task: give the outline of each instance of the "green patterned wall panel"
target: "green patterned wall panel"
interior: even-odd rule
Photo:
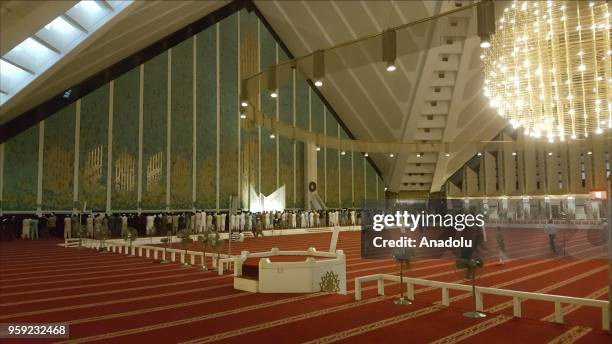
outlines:
[[[296,115],[296,126],[305,129],[309,129],[309,86],[305,81],[298,79],[295,81],[296,87],[295,93]],[[307,184],[305,180],[305,167],[304,163],[305,155],[305,146],[304,142],[298,141],[296,143],[296,153],[295,157],[296,171],[296,208],[304,208],[304,197],[305,187]]]
[[[171,82],[171,166],[170,207],[174,209],[187,209],[192,207],[192,193],[193,145],[193,39],[188,39],[173,48],[172,53]]]
[[[216,178],[217,106],[217,100],[216,39],[216,25],[198,34],[196,40],[197,71],[196,76],[196,128],[196,158],[197,162],[196,173],[196,208],[212,209],[216,207]]]
[[[354,162],[353,160],[354,182],[354,206],[360,209],[363,205],[364,195],[364,168],[365,158],[360,152],[354,152],[353,156]]]
[[[352,151],[346,151],[346,155],[340,155],[340,162],[341,184],[341,206],[346,208],[349,207],[353,207],[352,195],[353,189],[352,161],[353,153]],[[344,139],[350,138],[340,126],[340,137]]]
[[[141,209],[164,209],[166,205],[166,183],[167,119],[168,53],[164,52],[144,64],[144,83],[143,142],[142,200]]]
[[[308,130],[309,128],[309,86],[305,81],[298,78],[295,83],[296,111],[296,126]]]
[[[113,132],[111,192],[111,205],[112,209],[133,210],[138,208],[138,196],[137,192],[138,186],[138,162],[139,112],[140,68],[136,67],[114,81],[113,120]]]
[[[258,138],[257,129],[253,124],[248,121],[241,121],[241,173],[240,177],[241,185],[241,205],[245,208],[249,206],[249,199],[251,187],[257,190],[259,162],[258,156],[258,147],[259,143]],[[240,76],[243,79],[259,71],[258,58],[258,19],[256,13],[241,9],[240,14]]]
[[[312,131],[315,133],[325,134],[325,116],[323,103],[312,91],[311,96],[311,119]],[[321,144],[320,149],[317,153],[317,191],[320,197],[325,201],[327,201],[326,172],[326,147]]]
[[[38,165],[39,124],[28,129],[4,144],[4,151],[3,204],[2,206],[4,211],[17,210],[21,211],[28,210],[36,210]]]
[[[336,149],[327,148],[326,163],[326,167],[327,179],[326,183],[327,191],[327,200],[326,204],[328,207],[335,208],[340,207],[339,179],[340,167],[339,163],[340,151]],[[327,110],[326,115],[326,131],[328,136],[338,137],[338,125],[333,116]]]
[[[294,185],[293,144],[293,140],[283,137],[279,137],[279,170],[280,186],[285,185],[286,206],[292,208],[294,207]],[[279,97],[279,120],[285,123],[293,123],[293,81],[285,82],[280,88]],[[283,51],[279,48],[279,63],[289,60]]]
[[[267,195],[277,189],[277,184],[286,186],[286,203],[288,207],[302,207],[305,189],[304,172],[305,144],[282,137],[270,138],[271,131],[262,128],[260,136],[256,126],[246,121],[240,124],[238,97],[240,77],[245,77],[276,63],[287,59],[269,32],[259,21],[255,13],[242,10],[172,48],[171,80],[168,80],[168,51],[144,63],[142,150],[142,209],[191,208],[193,173],[196,178],[196,208],[227,208],[230,195],[241,194],[242,206],[247,206],[250,187]],[[137,208],[140,68],[138,67],[115,79],[113,95],[112,158],[108,159],[109,83],[81,99],[78,192],[79,208],[86,201],[88,209],[106,209],[107,181],[110,181],[111,209],[129,210]],[[43,171],[42,208],[46,210],[63,210],[72,208],[74,159],[75,103],[46,120]],[[360,205],[365,193],[363,182],[367,178],[367,198],[376,198],[376,173],[367,162],[367,174],[363,172],[364,157],[354,153],[352,166],[350,153],[342,156],[339,151],[322,146],[317,155],[318,192],[330,207],[351,207]],[[36,127],[7,142],[5,149],[3,209],[8,210],[32,210],[36,209],[38,131]],[[267,89],[261,94],[261,108],[264,113],[289,123],[294,121],[298,127],[307,129],[311,124],[313,132],[337,135],[337,123],[331,114],[325,115],[323,103],[313,91],[309,98],[309,86],[304,80],[296,80],[294,89],[291,83],[280,84],[278,100],[271,98]],[[196,42],[196,142],[196,168],[193,172],[193,46]],[[167,90],[170,81],[172,92],[169,105]],[[381,183],[378,196],[384,193]],[[168,128],[168,106],[171,116]]]
[[[221,208],[229,208],[229,201],[230,195],[238,196],[238,129],[239,111],[238,107],[239,99],[238,93],[239,89],[238,82],[238,14],[234,14],[221,22],[220,26],[219,43],[220,41],[219,57],[221,62],[220,69],[220,101],[221,115],[220,166],[221,172],[219,202]]]
[[[107,171],[108,161],[108,133],[109,99],[109,84],[106,84],[81,99],[80,128],[79,165],[79,195],[78,199],[80,204],[79,208],[86,204],[87,209],[106,210]]]
[[[52,116],[45,120],[43,161],[42,210],[69,210],[73,208],[74,163],[75,123],[76,109],[76,105],[73,103]]]
[[[277,151],[277,140],[270,138],[271,131],[262,128],[261,145],[261,169],[262,193],[268,195],[277,189],[276,183],[277,173],[276,167]],[[276,42],[264,26],[260,23],[260,66],[262,70],[266,69],[268,66],[276,63]],[[262,90],[261,95],[262,110],[265,115],[276,117],[277,99],[271,98],[269,90]],[[279,92],[279,97],[286,96]]]
[[[376,200],[377,198],[376,184],[378,176],[376,172],[372,166],[368,163],[366,166],[366,179],[367,177],[366,184],[367,182],[366,189],[366,200]]]
[[[296,150],[295,159],[296,167],[295,171],[296,175],[296,191],[295,198],[296,196],[296,201],[295,208],[304,208],[304,196],[305,188],[307,184],[305,180],[305,170],[304,166],[305,152],[305,144],[300,141],[296,141]]]

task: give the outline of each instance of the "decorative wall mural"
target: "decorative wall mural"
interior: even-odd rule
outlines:
[[[171,99],[171,142],[170,209],[191,209],[193,200],[193,180],[192,176],[193,162],[193,64],[194,57],[193,46],[193,39],[189,39],[172,48]]]
[[[110,87],[108,83],[82,98],[81,102],[80,123],[80,133],[79,148],[80,152],[79,169],[79,195],[78,200],[80,209],[86,202],[88,209],[102,210],[106,209],[107,168],[108,160],[108,134],[109,112],[109,97]]]
[[[43,138],[41,204],[37,206],[38,190],[38,154],[40,126],[33,127],[4,144],[4,174],[2,210],[61,210],[82,209],[86,202],[88,210],[126,210],[203,209],[227,208],[230,195],[240,195],[240,208],[249,208],[251,187],[258,193],[270,194],[284,184],[286,207],[304,207],[305,180],[304,175],[305,143],[277,136],[270,138],[272,132],[240,119],[239,99],[240,79],[288,58],[254,12],[242,10],[177,45],[115,79],[112,86],[106,84],[80,99],[79,116],[76,102],[46,119]],[[295,90],[292,84],[283,85],[274,99],[264,90],[261,96],[262,107],[265,111],[297,126],[320,133],[331,132],[338,134],[338,124],[315,93],[309,91],[310,86],[303,80],[295,80]],[[322,148],[318,155],[318,190],[330,206],[351,206],[353,186],[356,200],[365,197],[364,187],[351,184],[351,156],[340,156],[340,151]],[[368,198],[376,197],[376,175],[368,165]],[[356,159],[354,168],[363,170],[363,159],[359,167]],[[74,161],[78,161],[76,181]],[[77,193],[77,204],[73,202],[75,189]],[[195,173],[195,205],[193,182]]]
[[[219,39],[222,46],[219,51],[219,57],[221,62],[219,71],[220,87],[220,130],[222,134],[220,138],[220,170],[223,176],[219,181],[219,207],[224,208],[229,208],[229,200],[231,195],[238,196],[238,136],[239,107],[238,55],[239,42],[238,37],[238,12],[220,22],[219,27]]]
[[[196,35],[196,152],[196,208],[212,209],[216,208],[217,152],[217,73],[216,67],[217,61],[216,48],[217,44],[216,35],[216,25]]]
[[[113,118],[113,143],[112,151],[111,204],[111,209],[132,210],[138,209],[138,157],[139,151],[138,142],[139,138],[140,68],[134,68],[114,81]]]
[[[57,210],[55,209],[71,210],[73,206],[74,167],[75,125],[76,108],[75,104],[71,104],[54,115],[45,121],[43,160],[42,210]]]
[[[143,145],[142,150],[144,167],[142,173],[143,182],[146,182],[146,188],[143,188],[141,207],[145,209],[165,209],[166,205],[167,143],[167,128],[168,116],[167,111],[168,93],[168,53],[164,52],[144,64],[144,83],[143,96],[145,100],[143,106]]]
[[[36,209],[37,191],[38,146],[39,128],[39,124],[32,127],[15,137],[4,145],[4,168],[3,191],[3,200],[2,205],[4,211],[17,210],[29,210]]]

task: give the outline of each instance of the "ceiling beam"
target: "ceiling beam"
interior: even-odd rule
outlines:
[[[36,74],[31,70],[29,68],[25,67],[22,65],[6,58],[7,57],[2,57],[0,60],[2,60],[24,71],[32,75]]]
[[[31,36],[31,38],[48,49],[54,52],[59,55],[63,54],[61,52],[61,51],[52,45],[44,39],[35,34],[36,35]]]
[[[96,0],[96,2],[99,6],[104,8],[112,12],[113,11],[115,10],[113,8],[107,1],[103,0]]]
[[[69,15],[66,13],[61,16],[62,20],[63,19],[76,29],[83,32],[84,33],[89,33],[87,29],[85,28],[79,23]]]

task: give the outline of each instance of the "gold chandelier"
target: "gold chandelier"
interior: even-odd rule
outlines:
[[[490,47],[483,50],[484,92],[489,99],[491,106],[515,128],[522,127],[528,135],[538,138],[546,137],[549,141],[586,138],[591,134],[601,134],[612,127],[612,88],[610,22],[610,9],[606,1],[514,1],[510,7],[505,8],[501,17],[496,20],[496,32],[491,36]]]

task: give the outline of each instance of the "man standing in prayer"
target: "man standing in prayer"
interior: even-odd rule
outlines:
[[[30,239],[38,239],[38,225],[39,223],[38,216],[34,216],[31,221],[30,232]]]
[[[71,229],[72,219],[68,216],[67,215],[64,219],[64,238],[66,239],[70,239],[72,236],[72,227]]]
[[[497,226],[496,236],[497,246],[499,257],[499,263],[503,265],[508,259],[508,258],[505,253],[505,242],[501,227]]]
[[[24,217],[24,218],[22,221],[22,239],[25,239],[26,237],[29,239],[31,239],[30,234],[30,229],[31,221],[28,217]]]
[[[172,233],[175,234],[176,234],[179,229],[179,215],[177,214],[175,214],[170,217],[171,219]]]
[[[212,214],[208,214],[207,216],[206,214],[206,226],[205,230],[210,231],[214,230],[213,229],[213,218]]]
[[[57,218],[54,212],[53,214],[53,211],[48,219],[47,226],[51,235],[54,235],[56,230],[57,224]]]
[[[128,219],[126,215],[124,214],[123,213],[120,219],[121,219],[121,235],[123,238],[124,233],[127,233],[128,225]]]
[[[223,213],[221,215],[221,231],[225,231],[226,229],[226,222],[227,214]]]
[[[90,235],[93,233],[94,227],[94,223],[93,214],[89,214],[86,219],[86,227],[88,235],[92,236]]]
[[[151,214],[146,216],[146,233],[148,236],[152,236],[154,231],[155,225],[155,216]]]
[[[72,233],[79,233],[81,228],[80,219],[78,215],[77,214],[73,214],[71,217],[71,230],[69,234],[71,237],[72,235]]]

